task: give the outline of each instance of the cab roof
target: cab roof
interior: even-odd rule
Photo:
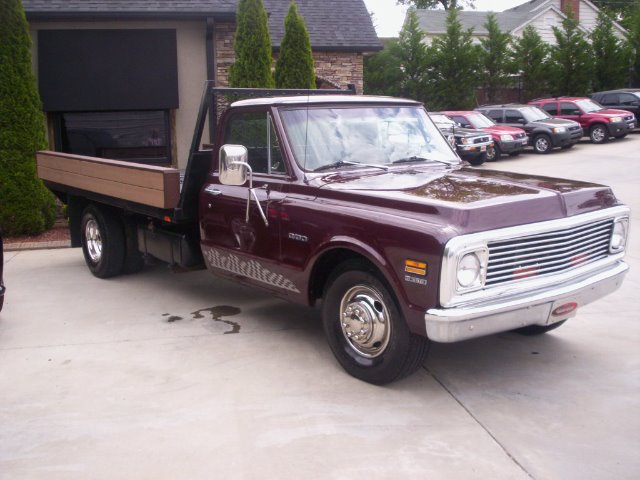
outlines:
[[[306,95],[304,96],[291,96],[269,97],[241,100],[231,103],[232,107],[268,106],[291,105],[311,105],[334,104],[379,104],[409,106],[409,105],[418,106],[423,103],[408,99],[380,96],[350,95]]]

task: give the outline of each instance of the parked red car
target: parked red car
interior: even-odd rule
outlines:
[[[636,126],[635,116],[630,111],[605,108],[593,100],[585,97],[558,97],[554,98],[538,99],[529,102],[529,104],[535,105],[544,110],[554,117],[574,120],[580,124],[585,135],[589,136],[591,142],[597,144],[607,142],[610,137],[623,138]]]
[[[476,111],[444,111],[443,113],[456,122],[462,127],[484,130],[491,134],[494,143],[494,147],[487,150],[487,161],[498,160],[503,152],[512,156],[518,155],[528,144],[528,138],[525,131],[520,128],[497,124],[492,120],[481,113]]]

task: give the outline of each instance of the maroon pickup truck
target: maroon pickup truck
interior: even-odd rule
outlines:
[[[504,331],[534,334],[547,332],[576,314],[576,309],[618,289],[628,268],[623,261],[630,212],[605,185],[482,170],[465,165],[429,118],[422,105],[412,100],[346,95],[289,96],[268,97],[273,91],[260,92],[264,97],[235,101],[221,113],[219,105],[241,90],[206,89],[184,180],[177,170],[50,152],[38,152],[38,172],[48,186],[68,204],[73,245],[82,246],[88,268],[99,278],[140,270],[144,254],[183,268],[205,267],[217,274],[268,291],[281,298],[310,306],[320,302],[327,341],[340,364],[354,377],[376,384],[388,383],[411,373],[423,365],[429,341],[454,342]]]

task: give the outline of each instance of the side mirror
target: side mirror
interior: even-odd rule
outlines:
[[[526,124],[526,122],[524,118],[519,118],[517,121],[517,123],[522,124],[522,125]]]
[[[245,146],[228,144],[221,146],[219,154],[219,176],[220,182],[224,185],[232,185],[239,186],[245,184],[247,180],[247,173],[249,169],[248,161],[248,153]]]

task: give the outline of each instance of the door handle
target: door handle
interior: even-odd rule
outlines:
[[[212,185],[210,185],[205,188],[205,192],[206,192],[214,196],[218,196],[222,194],[222,193],[219,189]]]

